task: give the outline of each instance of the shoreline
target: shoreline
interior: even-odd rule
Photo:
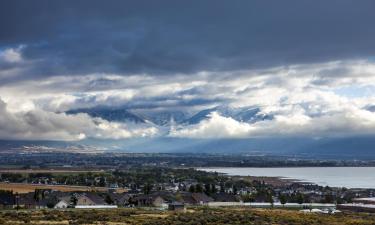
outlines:
[[[204,167],[197,168],[197,170],[209,172],[216,172],[225,176],[247,178],[250,180],[261,180],[272,184],[281,185],[297,183],[304,184],[316,185],[324,187],[327,186],[333,188],[361,189],[364,190],[375,190],[375,179],[374,175],[375,167],[297,167],[301,170],[295,170],[296,167]],[[281,172],[277,169],[283,170]]]

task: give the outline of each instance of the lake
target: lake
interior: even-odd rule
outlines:
[[[296,167],[292,168],[200,168],[200,170],[213,172],[214,171],[233,176],[237,175],[240,176],[253,176],[276,177],[280,177],[288,179],[296,179],[305,182],[314,183],[323,186],[357,188],[375,188],[375,167]]]

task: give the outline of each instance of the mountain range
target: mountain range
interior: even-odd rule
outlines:
[[[139,138],[134,138],[115,140],[83,139],[85,140],[72,142],[56,141],[12,141],[8,140],[0,141],[0,151],[77,151],[81,152],[94,151],[150,152],[177,152],[214,153],[234,154],[238,153],[300,156],[319,158],[350,159],[375,159],[374,149],[375,143],[375,137],[371,136],[341,137],[313,138],[315,137],[278,137],[278,136],[262,138],[219,138],[204,138],[200,139],[176,138],[165,136],[157,136],[159,137]],[[202,110],[195,113],[191,113],[180,111],[153,111],[141,112],[124,108],[111,108],[101,107],[85,109],[77,109],[65,112],[69,114],[86,113],[93,117],[98,117],[105,120],[126,123],[157,126],[162,129],[166,130],[174,123],[177,125],[185,126],[197,124],[202,121],[209,118],[211,112],[218,112],[221,116],[230,117],[238,121],[249,123],[254,123],[258,121],[272,120],[275,115],[262,113],[260,109],[256,107],[240,108],[235,108],[224,106],[219,106]]]
[[[158,126],[170,126],[171,122],[181,125],[188,125],[197,124],[204,120],[209,118],[209,116],[212,112],[216,112],[225,117],[230,117],[240,122],[254,123],[258,121],[269,120],[273,120],[273,115],[263,114],[260,109],[256,107],[236,108],[225,106],[219,106],[202,110],[193,114],[181,111],[157,111],[138,113],[125,108],[111,108],[101,107],[77,109],[68,111],[65,113],[70,114],[85,113],[93,117],[98,117],[108,121],[122,122],[125,123],[129,122],[136,123],[151,123]]]

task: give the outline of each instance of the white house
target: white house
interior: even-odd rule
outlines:
[[[66,200],[60,200],[54,207],[54,208],[59,209],[61,209],[68,208],[69,204]]]

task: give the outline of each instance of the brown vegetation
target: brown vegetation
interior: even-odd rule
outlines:
[[[181,212],[177,213],[169,211],[162,211],[142,209],[126,209],[104,210],[66,210],[62,211],[56,210],[24,211],[0,211],[0,224],[57,224],[61,225],[76,224],[143,224],[147,225],[164,224],[202,224],[209,225],[232,224],[241,224],[258,225],[262,224],[277,225],[355,225],[366,225],[375,224],[375,218],[372,214],[358,213],[344,213],[332,215],[320,214],[305,214],[297,211],[279,210],[267,210],[243,208],[218,208],[214,209],[206,208],[194,208],[185,213]]]

